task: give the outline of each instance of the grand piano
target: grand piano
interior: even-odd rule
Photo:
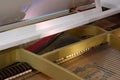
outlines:
[[[0,40],[0,80],[119,80],[120,71],[119,67],[120,45],[120,20],[119,22],[120,16],[120,5],[119,7],[120,1],[118,0],[8,0],[0,0]]]

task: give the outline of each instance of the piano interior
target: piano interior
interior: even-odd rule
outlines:
[[[27,50],[22,47],[22,48],[18,46],[18,47],[11,48],[0,52],[0,69],[1,67],[0,74],[0,80],[4,80],[2,79],[9,80],[120,80],[120,70],[119,66],[120,62],[120,34],[120,23],[119,18],[120,20],[120,14],[116,14],[118,15],[111,16],[107,18],[85,25],[84,26],[69,30],[58,34],[58,36],[43,49],[38,51],[35,53],[31,52]],[[28,44],[23,44],[26,45]]]

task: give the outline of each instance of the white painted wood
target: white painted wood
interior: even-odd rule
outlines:
[[[97,20],[105,17],[110,16],[114,14],[120,13],[120,7],[117,7],[119,8],[115,8],[101,13],[98,13],[96,9],[94,9],[71,15],[55,19],[43,22],[36,24],[31,25],[20,28],[15,29],[0,33],[0,50],[2,50],[15,46],[28,42],[32,41],[36,39],[43,38],[43,37],[57,33],[70,29],[86,24]]]
[[[120,6],[120,0],[101,0],[102,4],[102,6],[104,6],[110,8],[115,8]]]
[[[41,16],[29,19],[19,22],[7,25],[1,26],[0,27],[0,33],[2,31],[6,31],[7,30],[16,28],[24,26],[33,24],[44,21],[58,17],[63,16],[69,14],[69,10],[63,10],[61,11],[60,11],[53,13]]]
[[[81,26],[88,23],[104,18],[115,14],[120,13],[120,6],[117,4],[118,2],[115,5],[115,3],[112,5],[117,6],[111,9],[104,12],[98,12],[98,9],[93,9],[78,13],[63,17],[54,19],[52,20],[50,20],[43,22],[31,25],[30,25],[23,27],[12,30],[11,30],[4,32],[0,33],[0,50],[2,50],[12,47],[20,45],[34,40],[48,36],[54,34],[68,30],[76,27]]]
[[[102,7],[101,0],[95,0],[96,7],[98,10],[98,12],[102,12]]]

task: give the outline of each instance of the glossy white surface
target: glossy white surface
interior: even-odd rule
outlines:
[[[1,26],[0,28],[0,32],[3,31],[4,31],[16,28],[21,27],[28,25],[29,25],[41,22],[52,19],[58,17],[63,16],[69,14],[69,10],[64,10],[60,11],[53,13],[41,16],[29,19],[19,22],[7,25]]]
[[[43,38],[43,37],[58,33],[63,31],[67,30],[83,25],[100,19],[106,17],[110,16],[114,14],[120,13],[120,7],[115,7],[117,8],[114,8],[110,10],[104,12],[100,12],[99,14],[98,10],[99,11],[98,9],[94,9],[82,12],[67,16],[47,21],[36,24],[31,25],[20,28],[15,29],[0,33],[0,50],[2,50],[15,46],[28,42],[32,41],[36,39]]]
[[[52,17],[47,15],[50,15],[55,14],[57,12],[64,11],[70,9],[73,5],[73,1],[77,2],[77,4],[82,5],[84,5],[92,2],[95,0],[0,0],[0,11],[3,11],[1,12],[0,13],[0,25],[4,25],[5,26],[0,26],[0,31],[2,31],[10,29],[24,26],[33,24],[34,22],[34,24],[42,21],[47,20],[51,18]],[[25,21],[24,21],[20,21],[22,20],[24,18]],[[10,25],[5,25],[5,24],[9,24]],[[61,15],[63,14],[62,12]],[[48,17],[45,17],[46,16]],[[13,24],[10,24],[11,23]]]
[[[120,0],[101,0],[103,6],[111,8],[115,8],[119,6],[120,6]]]

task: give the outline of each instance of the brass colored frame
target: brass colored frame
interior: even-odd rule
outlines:
[[[42,55],[38,55],[21,48],[14,48],[3,51],[0,52],[0,68],[2,68],[11,64],[15,62],[27,62],[29,64],[35,69],[51,77],[56,80],[84,80],[68,70],[58,65],[60,63],[56,63],[56,59],[57,60],[61,59],[61,62],[67,61],[75,57],[83,54],[85,50],[96,46],[104,43],[107,43],[113,47],[119,50],[120,50],[120,39],[117,35],[116,37],[117,34],[114,34],[119,30],[120,30],[120,29],[118,29],[110,32],[106,32],[108,31],[103,30],[103,33],[87,39],[85,40],[80,41],[66,46],[55,50],[44,54]],[[67,58],[65,57],[72,54],[75,54],[69,58]],[[96,32],[97,30],[98,32],[100,31],[95,29],[92,31]],[[92,28],[87,30],[89,31],[88,32],[90,32]],[[102,30],[102,29],[98,28],[101,30]],[[71,32],[70,30],[69,32]],[[77,32],[76,30],[75,32]],[[85,33],[87,34],[87,32]],[[79,34],[79,31],[78,32]]]

